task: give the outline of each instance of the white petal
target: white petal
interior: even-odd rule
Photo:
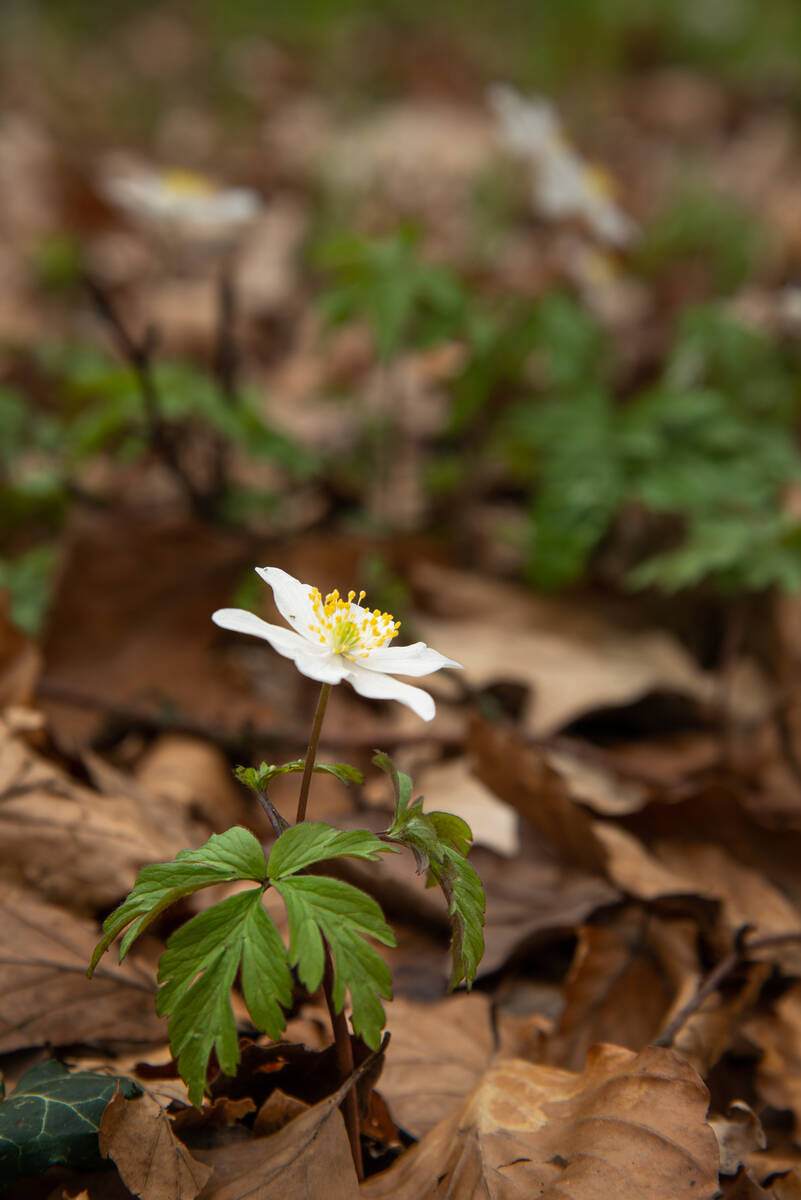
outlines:
[[[368,698],[395,700],[408,706],[424,720],[429,721],[435,714],[435,705],[432,697],[422,689],[399,681],[391,676],[368,670],[358,664],[349,662],[345,678],[359,694]]]
[[[462,664],[448,658],[421,642],[406,646],[377,648],[369,652],[367,656],[359,659],[359,665],[373,671],[412,676],[420,676],[432,673],[442,668],[462,668]]]
[[[220,627],[237,632],[248,634],[264,639],[281,655],[293,659],[300,654],[309,654],[311,647],[299,634],[283,627],[268,623],[253,613],[243,609],[225,608],[213,613],[212,620]]]
[[[271,586],[278,611],[300,635],[307,639],[311,639],[312,635],[309,629],[309,624],[317,624],[308,594],[313,590],[311,586],[302,583],[283,570],[275,567],[257,568],[256,572]]]
[[[310,653],[305,650],[294,658],[295,665],[300,672],[310,678],[321,682],[335,684],[348,677],[347,663],[339,656],[334,655],[329,651],[321,655]]]

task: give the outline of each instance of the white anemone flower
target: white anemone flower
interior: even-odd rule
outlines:
[[[425,676],[445,667],[462,668],[459,664],[420,642],[407,646],[390,646],[401,624],[388,613],[362,606],[365,592],[350,591],[345,599],[335,590],[324,597],[317,588],[303,583],[275,566],[255,569],[272,589],[277,608],[291,629],[269,623],[248,610],[229,608],[217,610],[211,619],[222,628],[263,638],[280,654],[291,659],[302,674],[323,683],[333,684],[346,681],[362,696],[373,699],[400,701],[427,722],[435,716],[435,703],[428,692],[392,677],[396,674],[407,676]]]
[[[261,199],[253,189],[237,187],[224,187],[205,175],[182,169],[155,170],[147,168],[140,168],[134,171],[107,174],[103,181],[103,188],[107,196],[121,209],[133,217],[175,226],[201,234],[231,232],[253,219],[261,209]]]
[[[495,84],[488,91],[488,101],[498,121],[503,139],[509,149],[530,163],[532,170],[532,201],[535,211],[548,220],[578,218],[585,222],[597,238],[611,245],[624,247],[637,234],[637,226],[614,200],[615,182],[603,168],[585,160],[570,143],[564,132],[559,114],[550,101],[541,97],[526,98],[507,85]]]

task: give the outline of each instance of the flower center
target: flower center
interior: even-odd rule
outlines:
[[[323,597],[318,588],[314,588],[309,593],[315,620],[309,626],[310,632],[318,637],[320,644],[328,646],[332,652],[350,658],[367,657],[372,650],[387,645],[398,633],[400,622],[394,620],[392,614],[362,607],[361,603],[366,593],[361,590],[357,600],[355,591],[349,591],[346,599],[341,598],[337,589]]]
[[[162,172],[161,179],[167,190],[179,196],[191,197],[212,195],[216,190],[215,186],[210,179],[199,173],[181,168],[175,168]]]

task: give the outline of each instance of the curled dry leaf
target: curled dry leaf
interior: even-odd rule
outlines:
[[[632,1050],[640,1050],[649,1043],[660,1029],[673,995],[673,984],[665,963],[660,960],[658,941],[660,921],[644,912],[629,910],[610,926],[593,925],[580,927],[573,961],[564,986],[565,1003],[557,1025],[546,1045],[546,1061],[566,1069],[581,1070],[590,1046],[595,1042],[612,1040]],[[694,936],[688,922],[687,937]]]
[[[286,1200],[358,1200],[360,1193],[344,1123],[338,1106],[342,1100],[345,1089],[340,1088],[337,1092],[293,1119],[273,1136],[205,1151],[195,1150],[196,1157],[212,1169],[212,1176],[200,1195],[201,1200]]]
[[[509,1200],[535,1195],[542,1200],[599,1200],[600,1196],[623,1200],[711,1200],[718,1192],[718,1149],[714,1133],[705,1121],[708,1092],[693,1070],[672,1052],[650,1047],[639,1056],[615,1046],[595,1046],[581,1075],[514,1059],[498,1060],[454,1114],[444,1120],[389,1170],[363,1186],[362,1195],[370,1200]]]
[[[117,968],[108,961],[101,965],[92,981],[86,979],[86,968],[98,935],[96,925],[37,899],[33,894],[0,884],[0,1053],[36,1046],[57,1046],[81,1043],[98,1044],[123,1041],[156,1042],[164,1038],[164,1024],[154,1011],[155,982],[130,959]]]
[[[730,1106],[726,1116],[712,1116],[709,1121],[714,1131],[720,1147],[720,1174],[730,1176],[736,1175],[740,1167],[754,1151],[764,1149],[766,1145],[766,1137],[758,1117],[745,1101],[735,1101]]]
[[[168,1114],[155,1098],[146,1092],[129,1100],[118,1091],[107,1107],[102,1117],[98,1136],[101,1156],[113,1160],[122,1179],[131,1192],[142,1200],[194,1200],[210,1176],[210,1168],[193,1159],[186,1147],[175,1137]]]

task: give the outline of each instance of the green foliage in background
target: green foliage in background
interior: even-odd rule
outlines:
[[[47,606],[55,558],[53,540],[71,504],[78,500],[103,505],[108,498],[83,484],[86,468],[100,457],[123,464],[156,452],[152,414],[147,411],[134,371],[92,347],[46,345],[40,348],[34,365],[39,374],[39,394],[34,401],[13,388],[0,388],[0,541],[8,546],[18,541],[20,549],[0,556],[0,588],[8,592],[12,618],[19,627],[32,634],[40,629]],[[196,451],[199,437],[212,452],[218,446],[225,457],[232,448],[247,457],[277,465],[290,481],[307,479],[317,466],[316,457],[262,419],[259,398],[245,388],[234,397],[227,395],[214,377],[189,362],[171,361],[155,364],[152,372],[159,437],[168,438],[178,458],[191,459],[184,446]],[[240,525],[277,507],[279,495],[224,479],[209,514]]]
[[[386,362],[407,349],[420,348],[448,339],[463,328],[468,306],[468,297],[456,275],[448,268],[427,262],[419,252],[419,235],[412,228],[403,228],[390,238],[372,239],[355,234],[328,239],[316,250],[315,261],[330,281],[320,300],[324,316],[334,325],[358,318],[368,321],[379,357]]]
[[[678,186],[673,196],[651,222],[633,256],[633,265],[651,280],[667,267],[677,263],[687,268],[706,270],[716,291],[721,294],[731,293],[746,281],[764,245],[765,237],[755,222],[733,197],[692,179]]]
[[[560,322],[550,328],[568,330],[571,318],[577,329],[552,339],[548,346],[550,384],[541,395],[519,401],[506,412],[499,440],[508,444],[518,470],[522,459],[531,473],[529,577],[535,585],[554,589],[577,581],[588,566],[590,554],[613,531],[616,518],[630,505],[654,517],[676,517],[679,533],[633,567],[624,582],[633,587],[652,586],[670,592],[709,580],[725,591],[801,588],[801,522],[781,509],[784,490],[801,480],[801,456],[797,443],[799,393],[796,370],[788,357],[765,337],[741,326],[714,306],[686,311],[658,382],[621,403],[594,368],[563,371],[577,341],[586,336],[587,316],[568,300],[555,297],[542,303],[560,308]]]

